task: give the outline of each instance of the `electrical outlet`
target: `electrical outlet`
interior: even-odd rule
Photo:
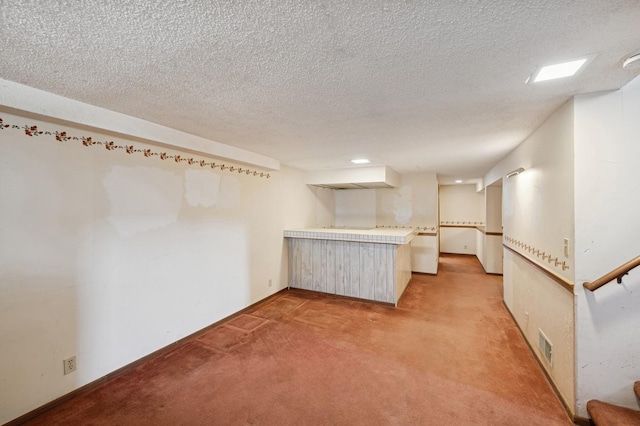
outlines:
[[[568,258],[569,256],[569,239],[567,238],[566,237],[563,241],[563,252],[565,257]]]
[[[528,311],[526,311],[524,312],[525,320],[525,324],[528,325],[529,319],[529,315]]]
[[[268,287],[272,287],[272,279],[269,279],[268,282]]]
[[[72,372],[76,371],[77,368],[76,357],[77,356],[73,356],[63,360],[63,365],[64,375],[66,375]]]

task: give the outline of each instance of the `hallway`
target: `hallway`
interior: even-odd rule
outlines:
[[[214,425],[285,425],[572,425],[502,302],[502,277],[484,274],[475,256],[441,255],[438,276],[415,274],[397,309],[384,305],[296,290],[285,290],[164,355],[33,420],[30,425],[113,425]]]

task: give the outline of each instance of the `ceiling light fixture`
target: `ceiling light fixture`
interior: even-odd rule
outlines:
[[[626,57],[623,61],[623,69],[632,69],[640,67],[640,52],[636,52]]]
[[[455,183],[462,183],[462,180],[455,180]]]
[[[541,67],[527,79],[527,83],[532,82],[534,83],[573,76],[574,76],[590,62],[592,61],[595,55],[589,56],[560,63]]]
[[[525,171],[525,169],[521,167],[517,169],[510,172],[505,176],[508,178],[510,178],[519,174]]]
[[[366,164],[370,163],[370,160],[366,159],[351,159],[353,160],[349,160],[354,164]]]

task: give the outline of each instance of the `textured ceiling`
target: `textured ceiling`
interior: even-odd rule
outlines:
[[[349,167],[348,159],[363,156],[371,158],[374,165],[387,165],[399,172],[435,172],[444,177],[472,178],[481,176],[541,124],[550,114],[575,94],[620,88],[640,72],[620,68],[621,58],[640,48],[640,1],[611,0],[559,1],[555,0],[397,1],[292,0],[250,1],[53,1],[0,0],[0,78],[6,79],[280,159],[281,163],[306,170]],[[575,78],[531,85],[523,83],[536,67],[588,54],[598,54],[591,64]]]

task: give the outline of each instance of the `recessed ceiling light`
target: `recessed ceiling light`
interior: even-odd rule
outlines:
[[[352,159],[351,162],[355,164],[365,164],[370,163],[370,160],[366,159]]]
[[[529,78],[527,82],[540,82],[555,79],[573,76],[595,57],[595,55],[585,57],[561,63],[542,67]]]
[[[462,183],[462,180],[456,180],[455,183]]]

